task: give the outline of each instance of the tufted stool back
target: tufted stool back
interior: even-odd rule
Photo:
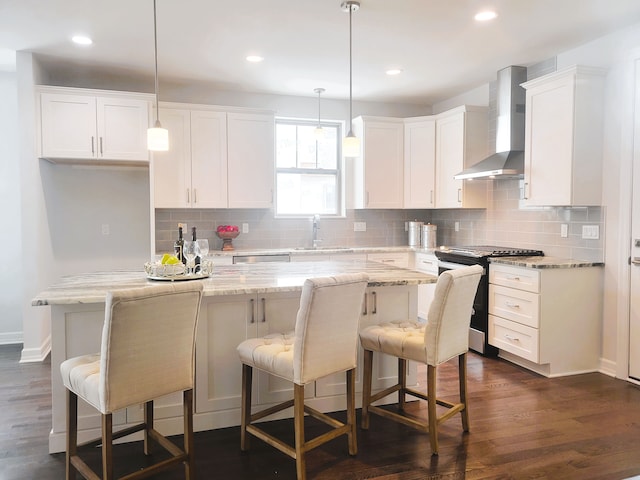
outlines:
[[[429,309],[427,323],[424,332],[424,344],[426,351],[426,364],[436,366],[468,350],[469,340],[469,328],[475,295],[482,272],[482,266],[476,265],[471,267],[444,271],[438,278],[433,300]]]

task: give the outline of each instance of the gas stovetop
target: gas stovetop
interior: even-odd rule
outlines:
[[[544,255],[543,251],[539,250],[528,249],[508,247],[492,246],[454,246],[448,247],[444,246],[435,251],[436,256],[440,258],[449,255],[455,255],[479,258],[488,257],[526,256],[542,256]]]

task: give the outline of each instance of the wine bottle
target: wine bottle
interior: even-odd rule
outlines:
[[[201,269],[200,265],[201,263],[201,258],[199,255],[195,257],[194,263],[194,272],[198,273]],[[193,242],[196,242],[197,238],[196,233],[196,226],[192,227],[192,238]]]
[[[179,227],[178,232],[178,239],[175,241],[174,246],[174,251],[175,255],[182,263],[186,264],[186,260],[183,254],[183,249],[184,243],[182,227]]]

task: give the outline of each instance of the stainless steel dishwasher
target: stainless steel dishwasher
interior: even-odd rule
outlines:
[[[233,256],[233,264],[248,263],[280,262],[290,262],[290,258],[289,254],[270,254],[268,255],[243,255]]]

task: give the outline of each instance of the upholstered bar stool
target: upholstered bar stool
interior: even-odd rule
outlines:
[[[446,271],[439,276],[426,324],[412,320],[401,321],[377,325],[366,328],[359,334],[364,353],[362,428],[369,429],[370,412],[429,433],[432,454],[438,455],[438,425],[456,414],[461,412],[463,431],[469,431],[467,400],[466,356],[468,349],[469,328],[474,299],[483,268],[477,265]],[[460,403],[452,403],[436,398],[436,370],[438,365],[458,356],[459,373]],[[398,383],[371,396],[373,351],[398,357]],[[427,394],[406,386],[407,360],[413,360],[427,365]],[[404,410],[406,394],[427,401],[428,422],[407,414]],[[376,400],[398,391],[398,412],[372,405]],[[438,417],[436,405],[446,407],[446,411]]]
[[[237,348],[242,365],[241,451],[249,450],[249,434],[257,437],[296,460],[297,479],[305,479],[305,458],[306,452],[339,436],[347,434],[350,455],[357,454],[355,406],[355,371],[358,345],[358,326],[368,279],[365,274],[347,274],[330,277],[307,279],[304,284],[294,331],[244,341]],[[331,374],[346,371],[347,409],[347,420],[345,424],[304,404],[304,385]],[[251,396],[253,367],[294,383],[294,398],[256,413],[251,414]],[[293,406],[294,420],[295,446],[291,446],[256,426],[253,422]],[[304,429],[304,412],[332,427],[329,431],[310,440],[305,440]]]
[[[113,478],[112,441],[139,431],[144,431],[144,453],[149,455],[151,438],[170,453],[173,457],[126,476],[127,479],[142,478],[184,462],[186,479],[193,478],[193,399],[195,333],[202,295],[202,284],[198,282],[182,282],[111,292],[107,294],[100,353],[71,358],[63,362],[60,367],[63,382],[67,390],[67,427],[66,480],[76,478],[76,472],[91,480],[101,478],[78,456],[77,433],[77,407],[78,396],[99,411],[102,417],[102,438],[80,445],[102,445],[102,479],[109,480]],[[153,399],[178,391],[183,391],[184,415],[184,450],[178,447],[154,429]],[[112,412],[136,404],[144,404],[144,422],[112,433]]]

